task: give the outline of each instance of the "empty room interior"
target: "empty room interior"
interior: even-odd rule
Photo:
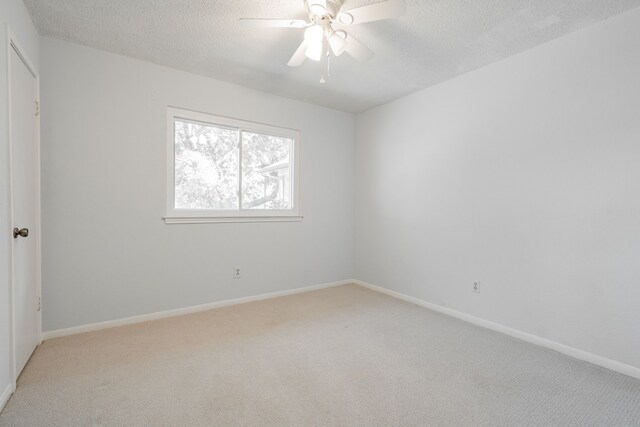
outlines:
[[[1,0],[0,13],[0,426],[640,426],[640,0]]]

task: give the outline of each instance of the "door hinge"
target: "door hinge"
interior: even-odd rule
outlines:
[[[37,299],[37,311],[40,311],[41,309],[41,299],[39,296]]]
[[[39,114],[39,102],[37,99],[35,102],[35,116],[38,116]]]

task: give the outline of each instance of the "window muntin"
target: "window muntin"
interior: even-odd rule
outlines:
[[[168,198],[166,222],[207,222],[218,219],[229,220],[300,220],[298,197],[298,148],[299,132],[292,130],[189,111],[170,108],[168,116]]]

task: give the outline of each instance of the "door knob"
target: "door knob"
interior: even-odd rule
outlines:
[[[16,238],[19,236],[22,237],[26,237],[29,235],[29,231],[27,228],[17,229],[19,228],[14,228],[13,231],[13,237]]]

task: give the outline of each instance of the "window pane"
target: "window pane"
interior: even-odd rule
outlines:
[[[239,197],[238,193],[239,181],[239,133],[237,129],[227,128],[175,120],[175,209],[210,209],[221,210],[230,209],[237,210],[239,206]]]
[[[291,195],[292,193],[290,160],[292,153],[293,139],[248,132],[242,132],[242,173],[243,209],[292,209]]]

